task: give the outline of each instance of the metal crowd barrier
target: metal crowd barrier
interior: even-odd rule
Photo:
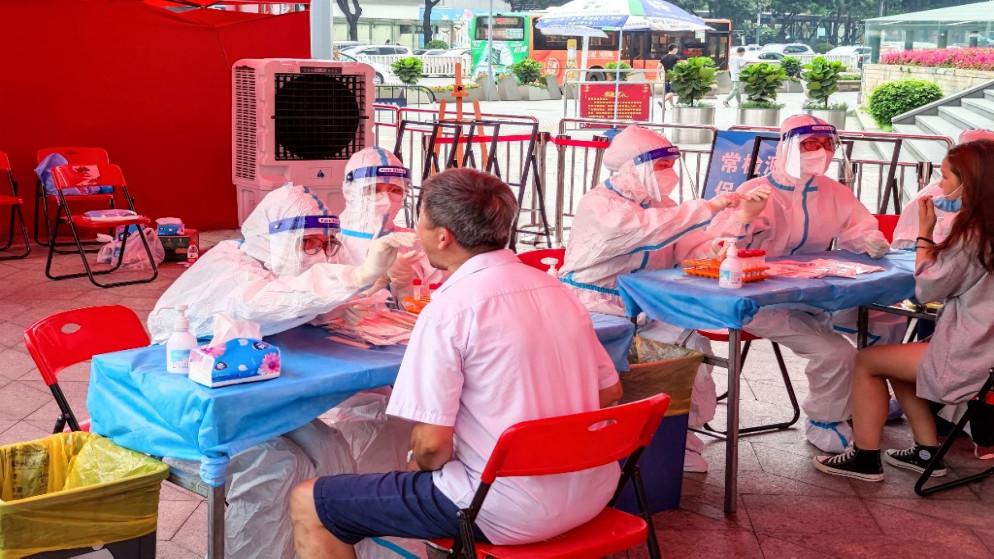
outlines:
[[[459,164],[494,172],[521,192],[523,229],[536,235],[531,239],[546,244],[545,229],[548,225],[553,244],[565,245],[576,208],[582,195],[606,177],[606,170],[602,169],[603,152],[609,144],[608,136],[629,125],[638,125],[659,131],[681,148],[680,184],[672,195],[677,202],[698,198],[704,187],[717,128],[710,126],[578,118],[564,118],[559,121],[556,134],[538,133],[538,119],[530,116],[482,114],[477,127],[483,122],[500,122],[499,133],[477,130],[473,140],[464,132],[461,140],[453,140],[453,132],[438,133],[438,111],[377,105],[375,133],[378,145],[389,146],[411,167],[416,191],[424,177],[454,164],[456,146],[462,146]],[[938,162],[921,162],[904,148],[907,141],[936,142],[946,150],[954,144],[950,138],[942,136],[840,131],[840,136],[850,155],[853,194],[875,213],[899,213],[904,203],[938,174]],[[730,130],[748,130],[778,134],[779,130],[773,127],[732,126]],[[408,224],[416,222],[413,195],[406,207]],[[844,173],[837,159],[829,171],[842,179]],[[681,136],[691,138],[695,143],[680,142]],[[404,134],[398,134],[401,122],[406,122]],[[453,111],[446,111],[446,119],[456,118]],[[429,144],[433,130],[439,140]],[[551,214],[545,214],[545,208],[552,208]]]

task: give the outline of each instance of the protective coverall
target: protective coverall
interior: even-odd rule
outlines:
[[[604,165],[615,174],[585,194],[578,204],[563,265],[560,271],[560,280],[571,287],[581,302],[590,312],[625,316],[625,309],[617,290],[617,277],[625,273],[672,268],[689,256],[689,252],[706,239],[704,229],[718,210],[728,205],[733,198],[725,197],[713,203],[705,200],[693,200],[678,204],[668,197],[678,183],[679,149],[659,134],[638,126],[630,126],[616,136],[604,155]],[[698,428],[713,418],[715,409],[715,386],[708,366],[701,366],[696,376],[689,423]],[[687,335],[684,329],[653,320],[639,331],[641,335],[667,343],[682,341]],[[703,444],[697,436],[688,432],[685,470],[707,472],[707,463],[701,455]],[[709,354],[710,342],[694,332],[687,343],[689,347]]]
[[[839,142],[835,129],[820,119],[806,115],[794,115],[784,121],[771,174],[748,181],[737,189],[741,193],[764,184],[774,187],[766,205],[755,215],[739,212],[726,212],[716,217],[707,232],[717,239],[736,238],[740,248],[764,249],[769,257],[786,256],[829,250],[834,240],[839,248],[880,258],[889,250],[889,244],[878,229],[877,221],[847,187],[825,175]],[[760,309],[745,328],[748,332],[782,344],[807,361],[805,372],[809,382],[809,393],[802,403],[807,419],[805,429],[807,440],[823,451],[841,453],[852,441],[852,429],[846,422],[849,417],[849,395],[856,348],[842,333],[834,329],[836,317],[832,313],[814,309],[802,310]],[[823,144],[814,150],[808,140]],[[854,332],[847,318],[843,327]],[[874,334],[890,342],[890,335]],[[890,324],[887,333],[898,329]]]

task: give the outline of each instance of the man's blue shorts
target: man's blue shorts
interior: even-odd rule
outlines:
[[[324,527],[343,543],[354,544],[367,537],[390,536],[416,538],[447,538],[457,536],[459,530],[457,516],[459,508],[434,485],[431,471],[395,472],[381,474],[366,474],[327,476],[319,478],[314,486],[314,496],[317,513]],[[474,533],[478,541],[488,541],[474,525]]]

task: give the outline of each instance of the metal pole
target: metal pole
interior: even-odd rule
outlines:
[[[494,15],[493,10],[493,0],[489,0],[489,5],[487,43],[487,47],[488,59],[487,63],[489,79],[494,80],[492,43],[493,27],[493,19]],[[492,101],[491,95],[496,88],[495,81],[494,87],[487,87],[486,98],[487,101]]]
[[[759,9],[757,13],[756,30],[756,44],[759,45],[761,44],[761,31],[760,33],[761,25],[761,9]]]
[[[331,60],[333,56],[333,38],[332,9],[330,0],[313,0],[310,4],[310,14],[311,58],[322,60]]]
[[[613,120],[617,120],[618,116],[618,102],[620,86],[620,67],[622,60],[621,51],[622,53],[623,35],[623,28],[619,28],[619,35],[618,33],[619,43],[617,64],[614,75],[615,83],[614,110]]]

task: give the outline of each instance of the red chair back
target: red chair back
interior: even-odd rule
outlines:
[[[520,261],[527,265],[543,271],[548,271],[548,265],[540,261],[546,258],[557,258],[556,268],[557,270],[561,268],[564,262],[565,252],[565,248],[552,248],[550,249],[541,249],[517,254]]]
[[[57,374],[67,367],[91,359],[93,355],[150,346],[150,339],[139,317],[128,307],[114,305],[112,306],[90,307],[62,312],[39,320],[27,327],[24,334],[24,342],[46,384],[51,386],[57,382]]]
[[[57,153],[63,156],[69,164],[93,164],[110,163],[108,153],[105,149],[97,147],[51,147],[39,149],[37,153],[37,160],[39,163],[52,153]]]
[[[888,242],[893,242],[893,235],[897,225],[900,215],[884,214],[874,214],[874,216],[878,222],[878,228],[884,235]]]
[[[86,165],[64,165],[55,167],[52,172],[54,183],[58,190],[63,190],[69,188],[79,188],[97,186],[126,187],[121,169],[117,165],[109,164],[88,164]]]
[[[496,477],[546,475],[579,471],[618,461],[628,456],[641,446],[647,445],[656,431],[670,403],[669,395],[659,394],[650,398],[627,404],[584,413],[522,422],[509,427],[499,438],[481,477],[483,483],[492,484]]]

